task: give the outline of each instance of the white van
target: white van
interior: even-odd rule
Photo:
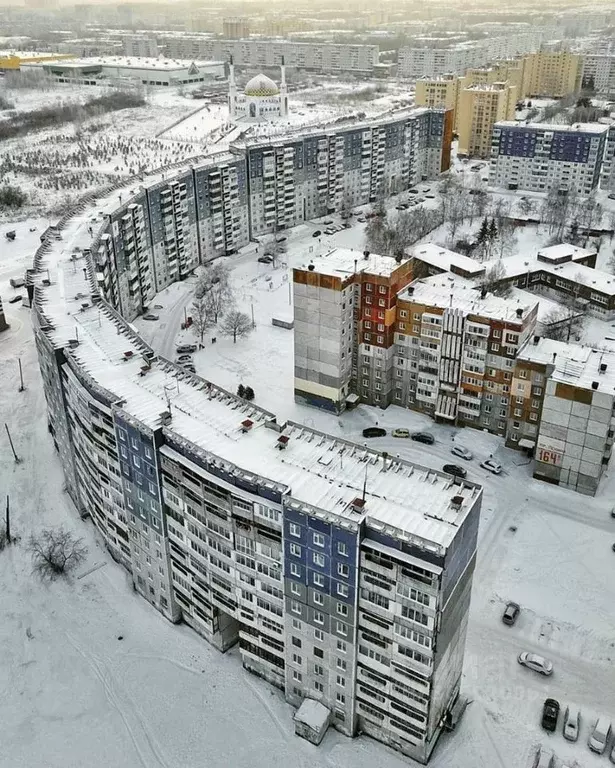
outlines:
[[[605,717],[599,718],[591,732],[588,742],[589,749],[601,755],[605,752],[611,733],[611,722]]]

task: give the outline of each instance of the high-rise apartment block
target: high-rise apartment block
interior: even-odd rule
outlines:
[[[295,355],[295,400],[338,412],[359,400],[384,407],[391,402],[394,341],[395,309],[398,291],[411,281],[410,261],[341,249],[335,249],[322,255],[311,258],[309,263],[293,270]]]
[[[247,39],[250,35],[250,19],[247,17],[233,17],[223,19],[223,36],[227,39]]]
[[[511,413],[510,441],[521,445],[529,439],[530,445],[535,446],[535,463],[534,477],[589,495],[595,495],[601,477],[610,461],[615,430],[615,389],[614,384],[615,354],[547,339],[535,338],[518,356],[513,383],[515,406]]]
[[[160,52],[155,37],[143,35],[127,35],[122,39],[124,55],[128,57],[149,58],[153,59],[158,57]]]
[[[34,328],[48,410],[49,428],[62,461],[68,492],[83,517],[90,517],[115,559],[131,573],[135,591],[172,622],[183,621],[222,651],[236,645],[244,667],[282,689],[292,706],[313,698],[326,707],[333,726],[350,737],[362,731],[425,764],[459,696],[482,492],[477,485],[290,422],[279,422],[275,416],[156,356],[99,292],[97,249],[85,250],[85,268],[76,270],[60,241],[43,244],[28,275],[28,290],[33,299]],[[63,220],[79,242],[88,242],[87,220]],[[105,221],[99,244],[112,249],[111,222]],[[125,204],[134,216],[126,229],[126,240],[139,216],[132,199]],[[111,205],[99,195],[97,208]]]
[[[523,88],[522,92],[524,97],[535,97],[546,96],[552,98],[560,98],[576,92],[580,86],[582,70],[582,56],[566,50],[556,51],[543,50],[524,56]]]
[[[479,84],[462,88],[459,95],[457,115],[457,130],[459,138],[458,149],[458,154],[482,158],[489,157],[491,152],[493,126],[498,121],[514,119],[517,96],[517,88],[506,83],[496,83],[492,84]]]
[[[615,53],[602,54],[584,53],[582,57],[582,87],[587,89],[596,91],[598,94],[611,97],[615,94]]]
[[[159,41],[168,57],[175,59],[228,61],[232,58],[235,65],[258,69],[277,68],[283,63],[290,68],[324,73],[351,72],[371,74],[378,63],[378,47],[374,45],[323,43],[317,42],[302,42],[256,39],[221,39],[204,36],[171,35],[173,36],[160,36]]]
[[[571,191],[580,196],[588,196],[599,184],[609,128],[605,125],[594,123],[569,125],[549,124],[519,124],[505,121],[496,123],[493,127],[490,170],[490,185],[499,187],[540,192],[548,192],[552,189]]]

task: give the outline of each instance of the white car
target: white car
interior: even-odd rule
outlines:
[[[391,433],[393,437],[400,438],[409,438],[410,436],[410,432],[408,429],[404,428],[395,428],[397,429],[393,429]]]
[[[473,453],[463,446],[455,445],[451,449],[451,453],[466,460],[471,460],[473,457]]]
[[[605,752],[611,733],[611,723],[606,717],[600,717],[593,728],[588,741],[588,745],[591,750],[601,755]]]
[[[502,466],[498,463],[492,459],[486,459],[479,465],[483,468],[489,471],[494,474],[499,475],[502,471]]]
[[[566,708],[563,725],[563,735],[565,739],[575,742],[578,741],[580,721],[580,712],[577,706],[570,705]]]
[[[522,652],[518,657],[518,663],[545,676],[550,676],[553,671],[553,663],[539,655],[528,652]]]

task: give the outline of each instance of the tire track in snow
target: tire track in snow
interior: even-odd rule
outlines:
[[[158,764],[161,768],[170,768],[154,738],[149,731],[142,713],[131,700],[132,715],[137,721],[136,726],[130,722],[130,714],[127,707],[121,702],[120,697],[116,689],[116,682],[106,663],[90,651],[86,651],[72,635],[62,630],[71,644],[87,663],[101,683],[108,701],[116,710],[120,716],[137,752],[141,765],[145,768]],[[137,731],[140,731],[145,741],[145,746],[140,741]]]

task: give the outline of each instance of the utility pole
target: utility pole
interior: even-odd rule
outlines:
[[[15,463],[19,463],[22,461],[21,460],[16,453],[14,447],[7,423],[5,423],[5,427],[8,437],[11,449],[14,457]]]
[[[6,523],[6,535],[8,543],[11,544],[10,521],[9,501],[9,497],[7,494],[6,501],[6,519],[5,517]]]
[[[19,392],[23,392],[25,389],[23,377],[22,365],[21,360],[22,359],[18,358],[19,371],[20,377],[20,383]]]

